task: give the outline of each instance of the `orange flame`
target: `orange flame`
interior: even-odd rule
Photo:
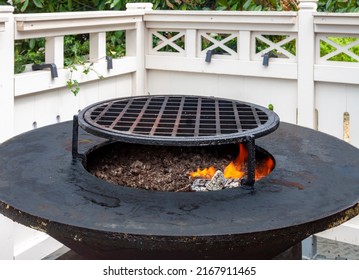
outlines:
[[[225,178],[230,179],[241,179],[246,175],[248,152],[247,148],[242,142],[239,146],[239,152],[237,158],[226,166],[223,172]],[[260,161],[261,162],[256,162],[255,176],[255,180],[258,180],[266,176],[273,170],[274,166],[274,162],[271,157],[267,156],[265,159]],[[211,167],[202,169],[198,168],[196,172],[190,172],[190,176],[196,178],[211,179],[217,170],[213,166],[209,166]]]
[[[212,166],[208,167],[210,168],[205,168],[202,170],[199,168],[198,167],[196,172],[190,172],[190,176],[196,178],[211,179],[214,175],[216,171],[216,169]]]

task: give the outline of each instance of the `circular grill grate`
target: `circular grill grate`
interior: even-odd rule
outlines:
[[[268,109],[253,104],[232,100],[206,97],[170,95],[166,96],[146,96],[132,97],[110,100],[92,105],[81,111],[79,115],[79,124],[86,131],[99,136],[111,139],[135,143],[151,143],[155,140],[157,144],[184,145],[199,145],[238,142],[243,138],[250,135],[257,137],[265,135],[275,130],[279,124],[279,119],[277,115]]]

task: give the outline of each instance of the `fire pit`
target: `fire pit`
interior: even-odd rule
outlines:
[[[237,149],[233,147],[223,149],[219,153],[214,146],[243,142],[240,146],[241,154],[224,169],[224,176],[231,179],[242,179],[241,185],[248,186],[253,186],[256,175],[255,169],[256,163],[255,150],[255,139],[273,132],[279,125],[279,117],[273,112],[257,105],[231,100],[215,98],[209,98],[194,96],[144,96],[132,98],[124,98],[102,102],[92,105],[80,112],[79,118],[74,118],[73,157],[86,158],[77,153],[77,122],[86,131],[92,134],[121,142],[146,144],[145,150],[140,152],[147,155],[148,164],[143,168],[142,174],[156,157],[155,153],[161,154],[161,161],[171,161],[171,157],[178,159],[184,156],[184,160],[192,160],[192,156],[199,156],[199,150],[188,153],[188,149],[177,149],[177,153],[172,151],[175,149],[158,149],[153,152],[153,147],[148,148],[148,145],[183,146],[213,146],[208,150],[215,151],[210,154],[210,158],[222,158],[222,163],[226,156],[231,156]],[[193,177],[213,177],[215,169],[212,165],[209,170],[197,168],[197,172],[192,172]],[[185,186],[180,186],[179,181],[173,178],[174,189],[184,189]],[[274,161],[270,158],[271,166],[265,175],[273,169]],[[127,157],[143,147],[132,147],[133,151]],[[183,160],[180,164],[174,163],[172,169],[182,166]],[[153,180],[153,174],[151,174],[145,181]],[[158,181],[158,183],[166,185],[170,182]],[[123,178],[124,172],[119,172],[119,178]],[[141,161],[137,161],[133,164],[141,165]],[[188,172],[184,171],[181,175],[186,176]],[[131,149],[131,147],[123,147],[123,150]],[[121,170],[130,162],[125,162]],[[117,154],[124,154],[124,151],[118,151]],[[165,162],[156,165],[169,165]],[[131,174],[128,181],[132,181],[133,177]],[[201,158],[209,153],[202,153]],[[193,163],[198,164],[199,158]],[[161,172],[156,177],[163,176]],[[165,158],[169,152],[169,158]],[[127,181],[119,181],[123,184]],[[221,175],[216,173],[216,177]]]
[[[151,109],[151,100],[165,102],[165,97],[141,97],[122,99],[93,105],[79,113],[79,130],[76,120],[45,127],[14,137],[0,146],[0,211],[6,216],[22,224],[45,232],[86,258],[97,259],[265,259],[272,258],[314,233],[336,226],[358,214],[359,186],[359,150],[340,140],[316,131],[285,123],[281,123],[278,129],[279,119],[264,108],[250,104],[243,104],[249,107],[253,115],[257,114],[256,124],[245,131],[236,121],[240,115],[239,110],[233,109],[234,128],[227,133],[222,124],[220,112],[230,104],[238,109],[241,102],[215,98],[172,96],[167,99],[166,104],[173,98],[178,99],[180,105],[171,130],[177,129],[177,135],[167,135],[169,128],[162,126],[161,120],[165,115],[166,109],[162,102],[153,122],[167,134],[158,134],[138,120],[147,119],[145,110],[133,113],[138,115],[126,128],[111,124],[129,112],[131,104],[140,98]],[[237,154],[239,142],[248,147],[247,172],[240,186],[217,191],[181,192],[153,191],[118,185],[99,179],[87,171],[94,159],[105,150],[110,151],[116,145],[124,150],[150,145],[157,149],[188,149],[211,149],[219,151],[233,148]],[[274,158],[275,166],[271,173],[255,182],[255,168],[257,156],[269,153]],[[212,121],[209,136],[200,130],[202,117],[196,119],[199,105],[212,103],[208,119]],[[186,113],[186,97],[197,104],[191,114]],[[187,123],[192,129],[190,140],[183,133],[181,123]],[[102,113],[111,104],[119,104],[120,113],[108,110]],[[104,139],[104,130],[117,130],[111,132],[108,140]],[[178,112],[189,116],[177,122]],[[137,121],[143,129],[138,130],[132,125]],[[116,119],[107,121],[106,112]]]

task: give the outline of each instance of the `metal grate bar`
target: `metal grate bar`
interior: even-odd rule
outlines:
[[[216,135],[220,135],[221,133],[221,127],[220,114],[219,101],[217,98],[215,101],[215,111],[216,127]]]
[[[261,124],[259,117],[255,108],[253,107],[251,107],[253,115],[254,118],[258,127],[262,125]]]
[[[154,123],[153,124],[152,128],[149,134],[149,135],[153,136],[155,132],[158,126],[158,125],[162,118],[162,116],[166,107],[169,97],[166,96],[163,101],[161,108]]]
[[[261,137],[275,130],[279,124],[279,119],[276,114],[265,108],[249,103],[212,97],[171,95],[167,96],[146,96],[122,98],[98,103],[83,110],[79,115],[79,125],[85,129],[92,132],[96,135],[121,140],[146,143],[150,141],[159,141],[156,143],[167,143],[183,145],[212,145],[216,143],[229,143],[229,141],[238,141],[247,136]]]
[[[130,99],[129,101],[121,112],[112,123],[109,128],[111,129],[115,128],[114,127],[121,119],[133,102],[133,99]]]
[[[178,113],[177,114],[175,123],[173,127],[173,130],[171,136],[176,136],[177,134],[177,133],[179,126],[181,118],[184,105],[185,101],[185,97],[182,97],[181,100],[180,105],[178,109]]]
[[[199,136],[200,122],[201,118],[202,102],[202,98],[199,97],[198,99],[197,108],[195,123],[194,135],[195,137]]]
[[[128,131],[128,132],[132,133],[134,129],[135,129],[142,118],[142,117],[151,101],[152,100],[151,97],[149,97],[146,102],[142,108],[141,112],[138,115],[136,119],[133,123]]]
[[[237,129],[239,132],[243,130],[242,127],[242,126],[238,112],[237,108],[236,103],[233,102],[232,104],[233,106],[233,110],[235,118]]]
[[[98,122],[105,114],[112,106],[113,104],[113,102],[109,102],[108,104],[99,115],[95,118],[94,122]]]

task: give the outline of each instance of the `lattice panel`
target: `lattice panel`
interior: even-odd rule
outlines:
[[[149,32],[150,36],[150,54],[162,54],[181,55],[185,55],[185,31],[166,31],[152,30]]]
[[[222,55],[223,58],[233,58],[238,56],[238,33],[228,32],[220,32],[203,31],[199,31],[198,35],[199,37],[199,42],[198,46],[199,50],[198,52],[202,58],[203,57],[206,56],[207,51],[211,50],[216,55]]]
[[[321,35],[317,35],[317,43],[316,47],[317,51],[317,63],[327,63],[350,62],[359,62],[359,38],[354,36]]]
[[[278,34],[268,33],[264,34],[255,32],[252,36],[252,45],[254,50],[252,54],[252,60],[261,60],[264,54],[270,52],[274,55],[274,58],[285,59],[289,61],[297,61],[296,54],[297,34]]]

